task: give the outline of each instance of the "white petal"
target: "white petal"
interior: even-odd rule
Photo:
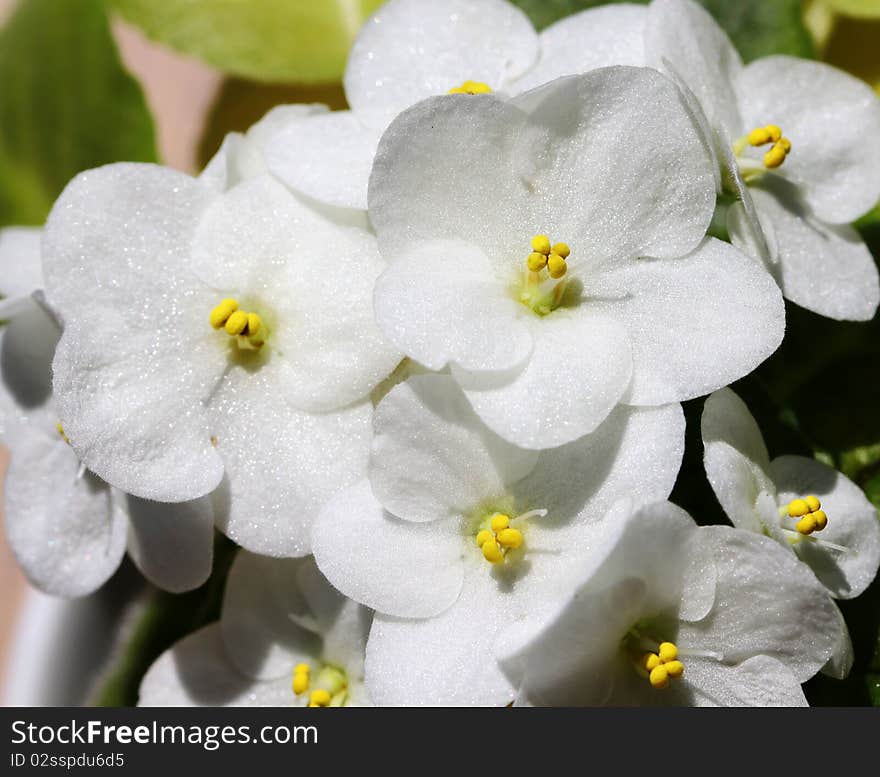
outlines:
[[[195,224],[210,195],[209,189],[183,174],[153,166],[120,164],[92,170],[77,176],[57,201],[45,228],[43,249],[47,296],[65,322],[65,332],[55,354],[54,383],[61,419],[75,450],[88,467],[113,485],[141,497],[169,501],[184,501],[210,493],[222,477],[222,465],[211,445],[199,404],[224,369],[225,351],[206,329],[205,311],[210,309],[210,299],[201,299],[196,281],[188,274],[188,248]]]
[[[709,481],[723,509],[734,525],[742,529],[763,533],[764,527],[756,505],[761,494],[768,494],[775,498],[776,490],[770,475],[770,460],[761,432],[745,404],[730,388],[724,388],[715,392],[706,400],[701,420],[701,430],[704,449],[704,464]]]
[[[377,323],[389,341],[401,351],[432,370],[440,370],[450,362],[472,370],[504,370],[523,363],[531,351],[531,335],[526,321],[527,309],[513,299],[502,280],[496,276],[488,259],[478,247],[463,241],[437,240],[420,243],[406,253],[403,260],[392,263],[379,278],[376,284],[374,301]]]
[[[838,608],[838,618],[839,624],[838,639],[831,657],[827,663],[822,667],[822,673],[836,679],[843,679],[848,676],[852,668],[854,660],[854,651],[848,628],[842,614]]]
[[[43,279],[40,246],[42,232],[41,228],[19,227],[8,227],[0,231],[0,268],[2,268],[2,280],[0,280],[0,295],[6,298],[26,296],[43,287]]]
[[[147,671],[141,683],[138,706],[152,707],[227,706],[288,706],[296,701],[288,678],[271,682],[255,681],[238,673],[225,652],[219,623],[214,623],[190,634],[160,656]]]
[[[874,578],[880,565],[880,520],[874,507],[859,487],[841,473],[815,460],[798,456],[780,456],[771,462],[771,473],[779,492],[779,505],[786,505],[793,499],[811,495],[818,496],[829,519],[825,529],[810,536],[848,548],[848,552],[842,553],[805,539],[793,547],[801,560],[808,564],[834,597],[848,599],[860,595]]]
[[[724,663],[735,664],[755,655],[763,654],[781,661],[803,682],[818,671],[834,653],[840,625],[835,604],[809,569],[772,539],[751,532],[720,526],[707,526],[699,530],[703,535],[702,542],[713,544],[717,579],[715,604],[709,616],[696,623],[681,622],[676,641],[680,648],[713,651],[722,655]]]
[[[131,527],[128,550],[133,560],[144,575],[159,588],[176,593],[192,590],[206,581],[211,572],[213,556],[214,515],[210,497],[204,497],[197,500],[175,504],[153,502],[126,495],[118,495],[125,503],[123,509],[127,512]]]
[[[6,531],[12,550],[25,573],[35,586],[50,594],[69,597],[83,596],[99,588],[116,570],[125,551],[127,524],[125,513],[114,509],[109,487],[89,472],[79,477],[80,463],[72,450],[54,429],[48,413],[38,413],[33,420],[6,439],[13,451],[4,487],[4,506]]]
[[[334,586],[347,596],[378,611],[406,618],[429,617],[443,611],[456,601],[462,588],[463,568],[460,560],[465,540],[459,531],[457,522],[449,520],[415,523],[399,520],[383,510],[373,495],[368,482],[362,481],[331,500],[318,516],[312,535],[313,550],[318,567]]]
[[[413,521],[429,521],[464,513],[490,498],[504,496],[506,484],[519,480],[534,467],[539,454],[520,449],[502,440],[484,426],[465,399],[456,383],[449,376],[425,375],[412,377],[392,390],[377,407],[374,420],[375,433],[370,468],[370,482],[375,495],[384,508],[400,518]]]
[[[817,218],[804,206],[791,186],[767,180],[765,188],[751,187],[760,223],[765,234],[773,234],[777,261],[772,270],[786,298],[812,311],[834,319],[864,321],[872,319],[880,302],[880,282],[875,261],[860,235],[851,226],[826,224]],[[731,235],[734,244],[743,246],[742,229],[736,229]]]
[[[530,360],[522,369],[514,373],[491,373],[469,372],[453,366],[452,373],[464,390],[474,409],[487,426],[503,438],[518,446],[531,449],[549,448],[567,443],[593,431],[608,415],[626,390],[631,374],[630,347],[624,327],[612,318],[586,308],[570,312],[560,308],[532,325],[534,347]]]
[[[684,682],[693,690],[693,706],[756,707],[804,707],[808,704],[796,675],[780,661],[765,655],[756,655],[734,666],[727,666],[703,659],[686,659]]]
[[[286,677],[291,681],[293,669],[298,663],[313,663],[321,654],[321,638],[317,622],[298,581],[302,569],[315,566],[311,559],[274,559],[240,551],[231,567],[225,590],[221,621],[222,634],[227,654],[240,672],[249,677],[264,679]]]
[[[267,161],[273,138],[287,127],[309,117],[327,111],[326,107],[318,104],[277,105],[271,109],[245,133],[231,132],[226,135],[220,148],[214,155],[200,175],[199,180],[221,192],[230,188],[242,181],[268,172]]]
[[[304,204],[271,177],[263,176],[244,182],[214,202],[203,217],[194,240],[193,267],[203,281],[216,290],[216,298],[233,297],[257,310],[266,320],[271,360],[285,371],[285,396],[295,406],[309,411],[335,409],[364,398],[395,367],[401,356],[386,344],[375,324],[372,308],[373,283],[384,267],[373,237],[359,228],[340,225]]]
[[[720,128],[735,139],[742,133],[742,120],[739,115],[733,83],[742,68],[742,61],[726,34],[704,8],[691,0],[655,0],[649,6],[645,42],[647,64],[663,69],[668,61],[677,76],[681,78],[698,99],[713,128]]]
[[[538,38],[526,15],[505,0],[391,0],[365,23],[350,51],[344,81],[347,100],[358,117],[371,126],[381,128],[404,109],[429,96],[443,94],[467,80],[485,82],[494,90],[502,89],[531,66],[538,55]]]
[[[551,510],[543,524],[561,530],[570,530],[576,543],[581,523],[602,521],[615,502],[626,497],[636,506],[665,499],[671,491],[678,474],[684,449],[684,417],[679,404],[655,408],[632,408],[619,405],[594,432],[566,445],[542,451],[532,472],[509,489],[520,505]]]
[[[761,266],[728,244],[710,237],[693,253],[684,258],[668,260],[636,259],[626,264],[605,268],[596,277],[585,280],[587,303],[602,314],[617,318],[629,333],[633,357],[632,385],[626,401],[636,404],[660,404],[698,397],[747,375],[775,351],[782,340],[785,327],[784,303],[777,287]]]
[[[880,197],[880,100],[867,84],[853,76],[826,64],[781,55],[762,58],[748,65],[739,75],[736,85],[744,121],[744,131],[771,123],[780,126],[793,147],[785,163],[774,172],[798,185],[811,209],[818,218],[835,223],[848,223],[872,208]]]
[[[331,496],[366,475],[371,435],[372,405],[366,402],[341,410],[323,414],[311,414],[295,410],[285,401],[283,393],[287,388],[271,371],[264,369],[254,373],[238,366],[231,370],[209,405],[210,423],[217,450],[225,465],[227,474],[220,491],[225,500],[225,507],[218,511],[217,528],[248,550],[270,556],[301,556],[310,552],[311,527],[319,511]]]
[[[626,3],[617,3],[593,8],[565,17],[540,32],[541,55],[537,64],[515,83],[514,92],[522,92],[562,76],[583,73],[601,67],[617,65],[641,66],[645,64],[644,46],[643,42],[647,11],[643,6]]]
[[[52,391],[52,363],[56,347],[61,334],[61,329],[56,319],[33,298],[27,298],[27,307],[2,327],[2,340],[0,344],[0,373],[2,377],[3,389],[19,407],[32,408],[43,405],[50,399]]]
[[[291,188],[322,202],[339,207],[366,210],[368,185],[372,164],[382,131],[366,126],[352,111],[334,111],[292,123],[272,138],[265,151],[268,169]]]

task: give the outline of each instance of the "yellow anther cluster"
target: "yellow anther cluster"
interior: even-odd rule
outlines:
[[[570,254],[570,249],[568,245],[562,242],[552,244],[547,235],[537,235],[531,239],[532,252],[527,258],[528,269],[532,272],[539,273],[546,267],[551,278],[556,279],[562,278],[567,273],[567,265],[566,260]]]
[[[295,666],[293,676],[292,685],[292,689],[295,694],[299,695],[307,691],[310,685],[310,665],[302,663]]]
[[[820,531],[827,526],[827,515],[821,508],[821,501],[815,496],[812,495],[792,500],[789,504],[787,510],[789,517],[799,519],[795,525],[795,530],[804,535],[809,535],[816,531]]]
[[[223,328],[229,336],[236,337],[239,347],[247,349],[259,349],[265,343],[266,329],[259,315],[252,312],[247,312],[239,309],[239,304],[237,300],[228,298],[223,300],[211,311],[209,319],[211,326],[215,329]]]
[[[460,85],[449,90],[448,94],[468,94],[472,95],[481,94],[489,94],[493,91],[487,83],[470,80],[466,80]]]
[[[507,551],[519,548],[523,545],[524,539],[522,532],[515,528],[510,527],[510,517],[501,513],[495,513],[489,523],[489,528],[480,530],[476,536],[476,542],[486,560],[493,564],[501,563],[506,555]]]
[[[60,421],[57,421],[56,428],[60,436],[66,444],[70,445],[70,440],[64,430],[62,425]]]
[[[670,678],[675,679],[680,678],[684,672],[684,665],[678,658],[678,650],[675,644],[670,642],[664,642],[659,645],[658,653],[650,652],[644,654],[641,663],[648,675],[651,686],[658,689],[664,688],[668,686]]]
[[[317,689],[312,691],[309,698],[309,707],[328,707],[331,702],[331,695],[327,690],[321,689]]]
[[[754,147],[762,146],[773,143],[772,147],[765,154],[763,158],[764,165],[769,169],[777,168],[782,165],[791,150],[791,141],[783,136],[781,128],[775,125],[769,125],[754,129],[747,136],[748,143]]]

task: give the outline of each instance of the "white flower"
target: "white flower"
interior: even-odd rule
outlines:
[[[799,684],[815,674],[832,654],[840,625],[836,607],[809,571],[769,539],[726,527],[697,527],[686,512],[667,502],[636,509],[622,500],[603,522],[612,532],[584,570],[580,585],[554,612],[534,612],[529,620],[506,631],[495,646],[503,669],[518,690],[518,705],[650,706],[792,706],[807,705]]]
[[[770,460],[761,432],[742,400],[731,389],[721,389],[706,400],[702,420],[702,436],[705,449],[704,460],[707,476],[721,504],[734,526],[771,537],[809,566],[834,598],[846,599],[858,596],[873,580],[880,564],[880,523],[876,510],[859,487],[842,474],[816,460],[787,454]]]
[[[633,5],[592,9],[564,18],[538,35],[523,12],[504,0],[390,0],[365,23],[350,52],[344,80],[345,94],[351,110],[320,114],[305,121],[296,121],[272,138],[266,150],[270,169],[291,187],[332,205],[363,209],[367,208],[367,184],[378,141],[386,127],[401,111],[428,97],[457,91],[517,93],[565,75],[581,73],[605,64],[642,64],[642,29],[647,10]]]
[[[372,706],[364,684],[364,650],[370,626],[370,612],[336,592],[319,573],[312,559],[271,559],[240,551],[229,573],[220,622],[207,626],[183,639],[162,655],[147,672],[140,686],[140,706]]]
[[[537,453],[510,446],[481,423],[448,375],[415,376],[393,389],[377,407],[370,478],[337,495],[323,510],[314,527],[313,547],[318,567],[341,592],[377,611],[367,650],[368,683],[373,700],[380,704],[505,704],[513,699],[513,689],[499,671],[491,654],[495,636],[501,629],[534,610],[546,609],[562,596],[583,567],[594,544],[597,524],[614,501],[626,494],[641,503],[669,494],[682,459],[684,422],[679,405],[648,409],[617,409],[596,432],[566,446]]]
[[[116,570],[127,548],[138,567],[154,584],[171,591],[189,590],[203,583],[212,570],[213,508],[208,498],[174,505],[159,505],[117,492],[84,468],[73,451],[60,424],[51,393],[51,363],[61,329],[53,312],[42,302],[42,276],[40,256],[40,231],[14,228],[0,233],[0,265],[4,271],[2,285],[7,323],[0,328],[0,438],[13,452],[3,489],[6,534],[12,551],[30,582],[50,594],[72,597],[86,595],[101,586]]]
[[[229,504],[217,514],[218,527],[244,547],[271,555],[307,554],[310,517],[333,492],[362,476],[367,461],[372,407],[367,395],[392,369],[400,357],[383,342],[373,320],[371,292],[382,265],[373,236],[314,212],[267,175],[250,178],[220,196],[206,183],[158,166],[120,164],[82,173],[62,193],[47,222],[44,244],[47,295],[66,323],[54,360],[54,384],[61,420],[73,447],[86,466],[112,485],[149,500],[184,501],[209,493],[225,478],[219,497]]]
[[[401,114],[386,132],[376,158],[370,185],[370,216],[389,267],[377,282],[375,296],[376,319],[386,336],[403,352],[435,371],[448,365],[481,419],[500,436],[520,446],[537,449],[565,444],[595,429],[619,402],[656,406],[705,394],[751,371],[777,348],[784,331],[784,307],[778,290],[762,268],[728,244],[704,237],[716,201],[711,159],[673,83],[653,69],[617,67],[561,79],[506,102],[485,95],[431,98]]]
[[[645,41],[646,62],[670,72],[693,92],[706,117],[723,173],[725,188],[740,200],[728,212],[727,226],[733,242],[764,261],[788,299],[815,312],[836,319],[871,320],[880,301],[880,285],[876,265],[859,235],[848,224],[873,207],[880,196],[880,101],[867,84],[826,64],[781,55],[762,58],[744,66],[731,41],[705,10],[692,0],[654,0],[649,8]]]

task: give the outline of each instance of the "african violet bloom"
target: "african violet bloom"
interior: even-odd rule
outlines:
[[[364,684],[364,650],[370,626],[370,611],[341,596],[321,575],[312,559],[272,559],[240,551],[231,568],[223,602],[221,620],[184,638],[159,658],[147,672],[140,686],[140,706],[372,706]]]
[[[800,684],[818,671],[832,654],[839,626],[836,607],[810,572],[770,539],[727,527],[697,527],[688,514],[671,503],[658,503],[637,509],[622,499],[604,521],[610,535],[597,547],[576,589],[551,612],[534,611],[530,619],[507,630],[499,639],[496,648],[504,673],[518,690],[517,705],[649,706],[806,706]]]
[[[727,226],[732,241],[765,262],[788,299],[812,311],[836,319],[871,320],[880,300],[877,266],[858,234],[848,224],[872,208],[880,197],[880,101],[867,84],[828,65],[787,56],[768,56],[744,65],[728,37],[705,10],[692,0],[653,0],[645,27],[645,62],[671,73],[692,91],[704,113],[720,164],[725,189],[739,201],[728,211]]]
[[[394,388],[377,406],[370,478],[340,493],[325,507],[314,526],[313,547],[318,567],[341,592],[377,611],[367,649],[368,684],[372,698],[379,704],[503,705],[513,700],[514,689],[497,668],[491,649],[498,631],[533,611],[546,610],[562,597],[587,563],[602,516],[616,499],[628,494],[638,503],[666,497],[675,481],[683,450],[683,417],[679,405],[647,409],[617,408],[594,433],[560,448],[538,452],[523,450],[503,441],[480,422],[450,376],[415,376]]]
[[[198,587],[211,572],[214,510],[208,498],[172,505],[160,505],[121,493],[85,469],[68,443],[51,394],[51,360],[62,329],[41,296],[40,231],[15,228],[0,232],[0,265],[3,269],[3,315],[7,320],[0,330],[0,439],[12,452],[3,490],[6,535],[16,559],[32,584],[47,593],[72,597],[85,595],[97,589],[115,572],[127,548],[138,567],[154,583],[165,590],[180,591]]]
[[[707,398],[702,417],[702,434],[705,450],[704,461],[707,475],[719,501],[733,524],[739,528],[771,537],[809,566],[834,598],[846,599],[858,596],[873,580],[880,564],[880,523],[876,510],[859,487],[843,475],[815,459],[786,455],[770,460],[762,435],[754,419],[741,399],[731,389],[722,389]]]
[[[538,35],[524,13],[504,0],[389,0],[365,23],[350,51],[344,79],[345,95],[352,110],[318,114],[305,121],[296,121],[275,135],[266,150],[270,169],[291,187],[331,205],[363,209],[367,208],[367,185],[374,154],[383,131],[400,112],[427,97],[452,93],[517,93],[564,75],[584,72],[604,64],[641,64],[644,8],[623,3],[612,12],[605,8],[592,9],[562,19]]]
[[[243,546],[271,555],[301,555],[308,552],[309,518],[333,492],[363,475],[368,453],[371,414],[370,390],[390,372],[400,357],[384,343],[372,319],[371,292],[382,265],[373,236],[309,208],[267,175],[247,179],[220,196],[209,183],[158,166],[118,164],[80,174],[62,193],[47,221],[44,244],[47,295],[66,323],[54,360],[54,384],[61,420],[72,447],[85,465],[109,483],[139,497],[172,502],[192,499],[213,491],[225,477],[218,527]]]
[[[704,236],[716,203],[712,161],[674,83],[653,69],[616,67],[564,78],[505,102],[488,95],[433,97],[402,113],[383,136],[370,181],[370,216],[389,267],[378,280],[375,293],[376,320],[388,339],[406,354],[434,371],[448,366],[481,419],[503,439],[536,450],[564,444],[595,430],[617,404],[660,405],[704,394],[750,372],[777,348],[784,331],[784,307],[776,285],[758,265],[728,244]]]

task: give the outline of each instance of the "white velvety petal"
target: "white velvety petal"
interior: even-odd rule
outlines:
[[[367,192],[372,163],[381,134],[381,128],[373,128],[362,123],[357,114],[350,111],[334,111],[313,116],[291,123],[271,138],[264,151],[269,170],[291,188],[322,202],[341,207],[365,210],[367,206]]]
[[[488,499],[504,496],[506,484],[518,481],[534,467],[539,455],[507,443],[485,427],[473,411],[454,380],[445,375],[414,376],[393,389],[376,408],[374,419],[374,437],[369,474],[373,493],[384,508],[400,518],[413,521],[431,521],[462,514]]]
[[[833,319],[863,321],[872,319],[880,302],[880,282],[875,261],[860,235],[851,226],[826,224],[820,220],[802,203],[793,187],[780,181],[774,183],[768,180],[765,188],[752,187],[752,193],[763,232],[773,234],[776,247],[776,262],[772,270],[786,298],[807,309]],[[741,229],[730,234],[734,244],[742,244]]]
[[[384,267],[373,236],[355,226],[343,226],[301,202],[272,177],[262,176],[240,184],[210,205],[193,240],[193,266],[200,279],[216,290],[216,301],[228,296],[239,300],[243,307],[260,313],[268,328],[269,357],[284,373],[284,395],[294,406],[308,410],[326,410],[344,406],[367,396],[375,385],[390,373],[401,356],[386,344],[375,324],[372,307],[373,284]]]
[[[798,185],[810,207],[818,218],[835,223],[848,223],[872,208],[880,197],[880,100],[868,84],[853,76],[823,63],[779,55],[759,59],[745,67],[738,77],[736,85],[744,121],[744,131],[770,123],[778,125],[792,144],[792,150],[781,167],[774,172]]]
[[[36,418],[6,439],[13,451],[4,486],[4,512],[7,538],[19,564],[31,582],[40,589],[53,595],[75,597],[86,595],[100,587],[116,570],[125,551],[127,524],[125,513],[114,508],[110,488],[88,471],[79,477],[80,464],[75,454],[54,429],[48,413],[37,413]]]
[[[218,452],[226,467],[226,477],[219,490],[226,507],[218,511],[217,528],[248,550],[271,556],[300,556],[310,553],[311,526],[321,508],[332,495],[366,475],[370,447],[372,406],[367,402],[329,413],[315,414],[295,410],[284,399],[285,386],[268,368],[252,372],[240,366],[231,368],[219,389],[212,397],[208,408],[211,430]]]
[[[733,666],[728,666],[704,659],[686,659],[686,668],[683,682],[691,687],[694,706],[755,707],[803,707],[808,706],[798,677],[780,661],[766,655],[757,655]]]
[[[151,707],[230,706],[289,706],[297,701],[291,689],[290,678],[271,682],[256,681],[238,673],[224,650],[220,625],[215,623],[198,630],[178,642],[155,661],[144,676],[139,689],[139,706]]]
[[[0,267],[2,274],[0,281],[0,296],[10,298],[29,295],[34,291],[42,288],[43,284],[40,244],[42,232],[41,228],[25,227],[8,227],[0,231]]]
[[[595,431],[563,446],[541,451],[533,471],[510,488],[519,505],[529,509],[549,509],[549,514],[541,523],[549,528],[570,531],[575,542],[582,523],[602,521],[617,499],[628,498],[635,507],[665,499],[671,491],[678,474],[684,449],[684,417],[679,404],[655,408],[633,408],[621,405],[617,407]]]
[[[822,667],[822,673],[836,679],[844,679],[850,674],[854,660],[854,651],[848,628],[842,614],[838,608],[838,616],[839,624],[838,639],[831,657],[827,663]]]
[[[834,597],[846,599],[858,596],[873,580],[880,564],[880,519],[875,508],[858,486],[841,473],[816,460],[798,456],[780,456],[771,462],[771,473],[779,492],[779,505],[786,505],[793,499],[809,495],[817,495],[828,518],[826,529],[809,536],[848,548],[849,552],[836,551],[805,539],[794,546],[796,553],[813,571]]]
[[[663,70],[666,61],[697,97],[713,128],[721,128],[732,137],[738,137],[742,130],[734,88],[734,81],[742,68],[742,61],[726,34],[706,10],[692,0],[654,0],[649,6],[645,40],[646,63]]]
[[[164,590],[177,593],[194,589],[206,581],[211,572],[213,557],[214,514],[210,497],[174,504],[153,502],[121,494],[117,498],[124,500],[131,527],[128,545],[129,554],[143,574],[153,583]]]
[[[702,541],[714,544],[714,558],[717,576],[715,604],[709,616],[696,623],[680,623],[676,643],[680,648],[711,651],[721,654],[723,663],[735,664],[755,655],[763,654],[781,660],[802,682],[818,672],[835,651],[840,625],[836,605],[810,570],[789,551],[770,538],[747,531],[719,526],[701,527]]]
[[[316,114],[326,112],[326,107],[318,104],[278,105],[268,111],[260,120],[248,129],[246,133],[232,132],[226,135],[220,148],[205,167],[199,177],[201,181],[221,192],[227,190],[239,182],[268,172],[267,158],[273,137],[289,126]]]
[[[701,430],[704,449],[704,465],[708,479],[723,509],[733,524],[742,529],[763,533],[764,527],[757,504],[762,493],[775,497],[775,489],[770,474],[770,461],[760,430],[744,403],[730,388],[715,391],[706,401],[701,420]]]
[[[668,260],[635,259],[625,264],[603,268],[595,278],[587,276],[585,292],[589,305],[605,315],[617,318],[629,333],[633,360],[632,383],[626,401],[639,406],[681,401],[705,394],[745,376],[773,353],[781,342],[785,327],[784,303],[777,286],[760,265],[728,244],[710,237],[695,251],[686,257]]]
[[[205,324],[211,298],[201,299],[199,287],[188,273],[189,244],[195,224],[210,196],[209,188],[185,175],[156,166],[119,164],[81,173],[68,186],[54,206],[44,232],[43,251],[47,298],[65,321],[65,332],[55,354],[54,383],[60,417],[75,449],[87,466],[109,483],[140,497],[181,502],[212,491],[222,477],[222,464],[210,444],[200,404],[222,371],[226,353]]]
[[[531,66],[538,55],[538,38],[528,18],[518,8],[503,0],[391,0],[365,23],[350,51],[344,81],[347,100],[358,117],[371,126],[381,128],[404,109],[429,96],[444,94],[468,80],[485,82],[494,90],[502,89]]]
[[[565,444],[593,431],[606,418],[625,391],[630,380],[631,362],[629,341],[624,327],[610,316],[585,308],[569,312],[560,308],[532,324],[533,350],[531,357],[522,369],[509,373],[468,372],[453,365],[452,374],[462,387],[474,409],[487,426],[503,438],[518,446],[531,449],[542,449]]]
[[[239,552],[231,568],[225,591],[220,625],[227,654],[240,672],[249,677],[264,679],[283,677],[292,678],[293,669],[298,663],[313,663],[321,655],[321,641],[319,624],[299,584],[299,575],[303,569],[315,565],[311,559],[273,559],[243,551]]]
[[[626,3],[615,4],[593,8],[565,17],[540,32],[541,55],[537,64],[515,83],[513,91],[522,92],[562,76],[583,73],[601,67],[617,65],[641,66],[645,64],[644,45],[644,33],[647,11],[643,6]]]
[[[571,248],[570,267],[589,273],[591,263],[641,256],[677,257],[694,250],[703,238],[715,207],[715,165],[699,128],[678,87],[669,79],[651,68],[613,67],[556,80],[510,101],[530,114],[529,122],[518,139],[511,186],[528,186],[528,205],[535,230],[567,242]]]
[[[339,494],[324,507],[314,526],[312,540],[313,552],[319,568],[335,587],[347,596],[378,611],[406,618],[430,617],[443,611],[455,602],[462,588],[463,570],[461,559],[464,541],[456,521],[447,520],[418,523],[403,521],[384,511],[373,495],[368,481],[364,480]]]
[[[374,162],[369,188],[369,214],[386,261],[406,261],[409,244],[432,239],[459,239],[478,245],[492,262],[510,262],[515,258],[518,267],[528,254],[530,238],[543,228],[530,217],[528,184],[517,177],[512,165],[519,137],[528,118],[524,112],[505,101],[484,95],[456,95],[427,99],[404,112],[390,126],[381,139]],[[454,257],[450,258],[450,274],[460,268]]]
[[[33,298],[27,298],[27,306],[2,327],[2,339],[0,343],[0,373],[4,389],[18,406],[25,408],[32,408],[42,406],[50,399],[52,391],[52,363],[56,347],[61,334],[61,329],[54,316],[43,307]]]
[[[431,240],[414,246],[401,261],[394,261],[377,280],[374,301],[377,323],[388,340],[399,350],[432,370],[440,370],[450,363],[472,370],[504,370],[521,364],[529,355],[533,343],[526,318],[528,310],[511,296],[503,280],[496,275],[490,262],[480,248],[462,240]]]

